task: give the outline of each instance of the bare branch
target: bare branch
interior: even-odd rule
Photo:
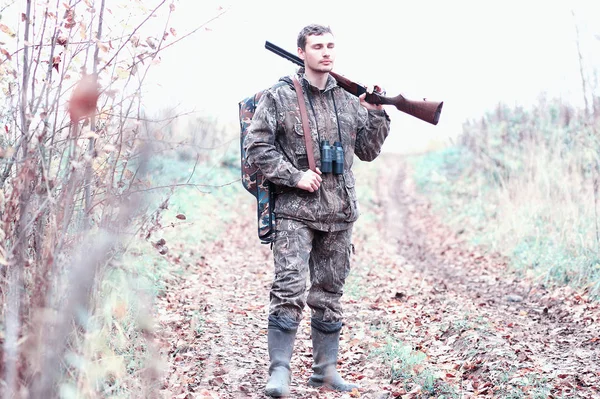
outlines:
[[[165,4],[166,0],[164,0],[159,3],[159,5],[152,10],[149,14],[132,32],[124,42],[115,53],[111,59],[97,72],[100,73],[112,63],[123,48],[128,44],[131,39],[140,28],[153,16],[155,12]]]
[[[174,40],[160,49],[161,52],[168,48],[197,32],[199,30],[203,28],[211,22],[219,18],[228,11],[224,8],[221,12],[212,18],[206,21],[191,31],[185,34]],[[157,55],[158,51],[156,51],[144,57],[139,57],[130,67],[130,69],[141,62],[149,58],[153,58]]]
[[[584,73],[583,58],[580,46],[579,28],[575,17],[575,13],[572,8],[571,13],[573,17],[576,34],[576,44],[577,48],[579,65],[580,69],[580,75],[582,83],[582,89],[585,109],[586,122],[589,117],[589,106],[587,96],[587,85],[585,75]]]

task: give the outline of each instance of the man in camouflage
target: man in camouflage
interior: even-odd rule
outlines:
[[[244,144],[249,162],[257,166],[265,176],[278,187],[274,212],[276,216],[276,232],[273,248],[275,271],[271,291],[268,330],[268,344],[270,363],[266,394],[275,397],[288,396],[291,376],[290,364],[296,332],[306,303],[311,309],[311,334],[313,342],[313,373],[308,382],[311,386],[322,386],[341,391],[350,391],[357,386],[343,380],[336,370],[340,331],[343,317],[340,301],[345,281],[350,269],[351,237],[353,224],[359,215],[352,165],[355,153],[362,161],[372,161],[377,157],[389,132],[390,120],[381,105],[374,105],[366,102],[363,95],[357,98],[344,91],[330,74],[335,60],[335,42],[330,28],[318,25],[310,25],[302,29],[298,37],[298,54],[305,66],[297,71],[297,77],[303,89],[313,143],[315,164],[321,166],[320,143],[324,140],[342,142],[344,157],[344,174],[321,173],[320,169],[310,170],[297,98],[291,77],[284,77],[261,96]],[[310,273],[310,288],[305,300],[307,273]]]

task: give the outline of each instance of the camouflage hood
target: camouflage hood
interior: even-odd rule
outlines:
[[[321,90],[311,84],[304,76],[304,69],[300,68],[297,75],[303,89],[317,167],[321,168],[320,143],[325,140],[332,144],[337,141],[341,142],[344,152],[344,173],[340,175],[329,173],[322,175],[321,187],[314,194],[295,187],[308,167],[308,161],[297,97],[290,76],[282,77],[277,84],[265,91],[259,102],[244,144],[249,161],[257,166],[267,178],[280,187],[276,201],[275,212],[277,217],[289,218],[303,221],[313,228],[324,231],[344,230],[359,217],[359,213],[352,167],[355,154],[360,160],[371,161],[376,158],[389,131],[389,119],[384,111],[368,111],[360,105],[359,100],[339,87],[333,77],[329,76],[325,89]]]

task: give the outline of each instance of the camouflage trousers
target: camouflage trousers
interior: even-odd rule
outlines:
[[[276,219],[276,234],[273,246],[275,273],[270,295],[270,316],[287,317],[299,322],[306,303],[311,309],[312,317],[325,322],[341,322],[343,317],[340,301],[345,281],[350,271],[350,261],[352,228],[340,231],[326,232],[312,229],[302,222],[288,219]],[[310,286],[306,296],[307,276],[310,276]]]

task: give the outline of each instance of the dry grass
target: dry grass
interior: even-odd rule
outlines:
[[[454,148],[423,157],[419,162],[419,181],[422,188],[432,194],[458,230],[464,228],[475,242],[487,245],[490,249],[511,256],[516,267],[548,284],[572,284],[590,289],[596,295],[600,295],[600,254],[598,204],[599,154],[600,146],[597,137],[598,122],[589,122],[573,108],[556,101],[542,101],[532,109],[512,109],[499,105],[497,109],[480,120],[465,123],[463,134]]]

